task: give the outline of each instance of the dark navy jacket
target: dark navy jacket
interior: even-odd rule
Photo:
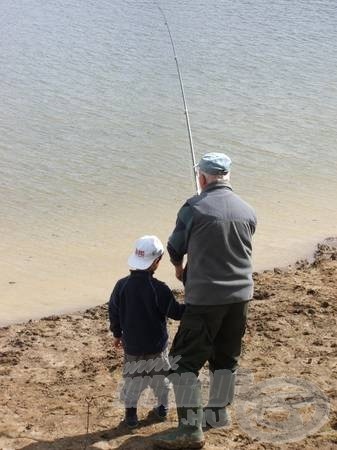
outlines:
[[[125,353],[132,355],[136,355],[156,353],[162,352],[167,346],[168,341],[167,322],[168,317],[179,321],[184,311],[185,305],[178,303],[169,287],[164,283],[153,277],[153,274],[147,271],[136,270],[130,272],[130,275],[118,281],[111,295],[109,303],[109,309],[110,329],[115,337],[122,337]]]

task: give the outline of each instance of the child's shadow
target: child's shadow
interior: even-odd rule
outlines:
[[[53,441],[40,441],[29,444],[21,449],[24,450],[91,450],[103,448],[99,446],[95,447],[95,444],[101,443],[102,441],[108,443],[107,450],[109,447],[109,442],[112,444],[111,448],[115,450],[148,450],[154,448],[152,441],[154,437],[158,436],[171,430],[171,428],[159,432],[155,432],[148,435],[137,434],[137,430],[155,423],[159,423],[148,418],[139,422],[139,426],[133,430],[129,429],[123,424],[111,429],[92,433],[60,438]]]

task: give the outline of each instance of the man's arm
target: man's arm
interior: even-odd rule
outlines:
[[[167,249],[170,256],[171,263],[175,266],[176,273],[176,277],[181,281],[183,280],[183,273],[184,269],[183,264],[184,255],[187,253],[188,243],[189,237],[193,222],[193,212],[191,206],[186,202],[179,211],[177,216],[176,225],[174,230],[168,240]]]

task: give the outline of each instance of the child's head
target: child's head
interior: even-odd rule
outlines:
[[[128,260],[128,264],[131,270],[146,270],[154,272],[157,268],[164,252],[163,244],[158,237],[151,235],[145,235],[138,239],[135,243],[134,249],[133,253],[129,256]]]

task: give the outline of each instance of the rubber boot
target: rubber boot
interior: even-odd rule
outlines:
[[[233,401],[236,376],[236,372],[226,369],[215,371],[211,378],[209,394],[209,400],[208,405],[204,408],[203,427],[208,428],[212,428],[227,427],[231,425],[230,416],[226,406],[230,405]]]
[[[221,428],[230,427],[231,423],[230,415],[227,408],[211,408],[207,406],[203,411],[203,421],[202,425],[204,429],[215,428]]]
[[[167,449],[198,449],[203,447],[205,443],[202,427],[203,412],[201,404],[201,390],[199,382],[196,382],[192,384],[184,384],[174,385],[174,389],[176,398],[178,419],[178,427],[174,430],[156,437],[153,442],[157,447]],[[185,402],[186,406],[182,406]]]

